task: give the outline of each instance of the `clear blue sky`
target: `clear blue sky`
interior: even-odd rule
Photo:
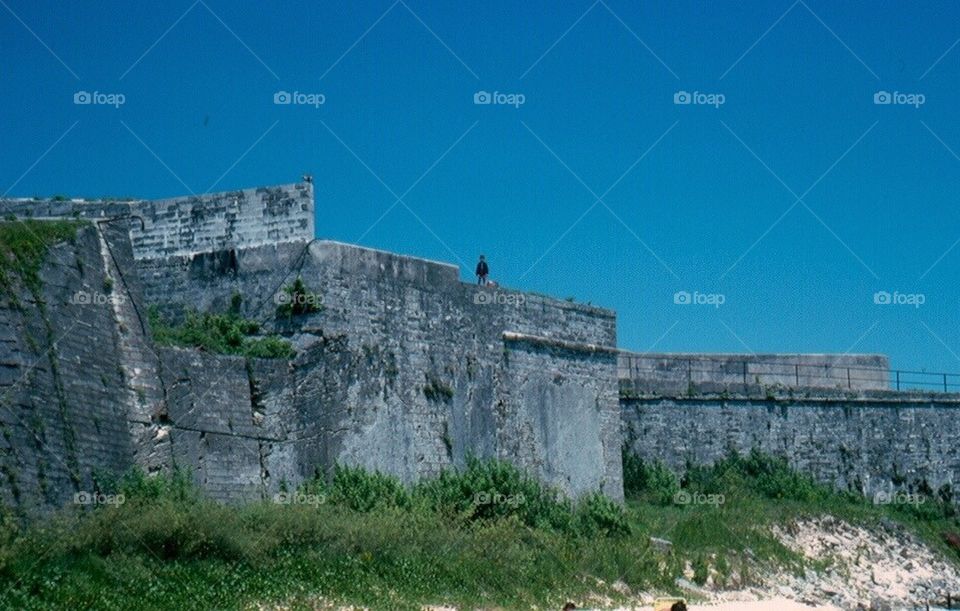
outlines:
[[[461,264],[468,280],[477,254],[486,253],[495,279],[504,285],[587,301],[618,310],[620,345],[634,350],[888,352],[897,367],[960,371],[960,244],[960,125],[960,11],[955,2],[698,1],[442,2],[231,2],[211,0],[156,3],[0,0],[0,191],[12,196],[50,195],[159,197],[294,182],[306,171],[316,177],[317,235]],[[522,106],[473,104],[479,90],[523,94]],[[277,91],[324,94],[322,106],[273,104]],[[723,105],[674,104],[677,91],[723,94]],[[124,95],[122,106],[73,103],[77,91]],[[924,95],[922,106],[873,103],[877,91]],[[923,296],[921,306],[873,303],[876,291]],[[721,306],[673,303],[676,292],[723,295]]]

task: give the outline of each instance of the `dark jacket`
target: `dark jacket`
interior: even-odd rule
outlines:
[[[476,268],[476,276],[483,276],[488,275],[489,271],[488,264],[484,261],[479,261]]]

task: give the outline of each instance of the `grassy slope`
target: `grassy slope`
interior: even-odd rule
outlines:
[[[804,561],[775,541],[764,526],[799,516],[826,513],[866,525],[882,519],[899,520],[942,550],[941,532],[958,528],[955,518],[932,513],[869,505],[859,499],[815,489],[818,499],[779,498],[763,493],[757,477],[724,477],[724,504],[678,506],[663,499],[671,487],[645,485],[625,507],[630,533],[581,528],[583,510],[567,507],[538,527],[529,525],[557,508],[541,507],[531,514],[538,492],[514,480],[464,476],[415,495],[355,472],[330,488],[313,488],[313,504],[257,503],[243,507],[223,507],[205,500],[187,486],[162,482],[126,487],[126,503],[83,512],[70,509],[23,533],[9,531],[0,552],[0,600],[5,608],[108,607],[158,609],[191,608],[237,608],[263,601],[292,602],[294,607],[310,607],[319,598],[386,609],[418,608],[420,604],[499,605],[507,608],[558,607],[565,600],[583,601],[590,592],[619,596],[608,585],[620,580],[636,590],[670,591],[688,562],[701,580],[709,567],[741,585],[758,569],[777,567],[803,568]],[[470,494],[475,490],[525,491],[528,504],[483,514],[451,501],[450,493]],[[670,539],[674,545],[670,553],[656,552],[649,544],[650,535]],[[705,483],[686,482],[689,491]]]

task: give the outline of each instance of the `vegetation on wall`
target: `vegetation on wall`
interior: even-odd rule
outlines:
[[[39,221],[35,220],[13,221],[0,222],[0,287],[10,292],[12,279],[18,278],[33,292],[38,292],[40,287],[39,271],[50,246],[59,242],[75,240],[77,230],[88,223],[80,221]]]
[[[278,306],[276,310],[276,317],[289,319],[298,316],[318,312],[323,309],[322,296],[309,290],[299,275],[292,284],[283,287],[277,298]]]
[[[450,402],[455,394],[453,388],[438,378],[431,376],[427,376],[427,382],[423,388],[423,392],[428,400],[438,402]]]
[[[199,313],[193,310],[189,310],[182,321],[175,323],[164,318],[156,306],[148,308],[148,318],[155,342],[160,345],[198,348],[212,353],[244,356],[256,358],[290,358],[296,353],[289,342],[276,335],[261,335],[261,327],[258,322],[243,318],[233,310],[225,314],[211,313]]]

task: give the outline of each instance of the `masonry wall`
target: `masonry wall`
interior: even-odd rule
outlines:
[[[619,355],[618,372],[623,392],[633,395],[653,393],[686,393],[690,386],[708,385],[729,387],[732,391],[741,391],[746,386],[756,385],[801,388],[807,387],[858,390],[882,390],[890,388],[889,360],[885,355],[863,354],[714,354],[692,353],[634,353],[623,351]]]
[[[156,200],[126,199],[91,200],[56,198],[26,198],[0,199],[0,212],[20,218],[78,218],[92,220],[102,220],[129,216],[135,219],[128,226],[136,259],[151,259],[286,243],[293,241],[310,241],[314,236],[314,207],[312,182],[291,184]]]
[[[109,271],[105,265],[106,243],[91,224],[77,231],[76,240],[52,245],[40,271],[40,286],[35,292],[14,277],[7,278],[0,293],[0,496],[6,505],[25,515],[74,500],[74,493],[96,491],[96,478],[124,472],[133,466],[136,449],[131,433],[131,420],[141,409],[131,388],[119,345],[124,335],[138,332],[120,325],[112,306],[99,300],[113,296]],[[138,429],[149,424],[136,423]]]
[[[312,239],[314,230],[313,207],[313,190],[311,182],[162,200],[137,202],[132,207],[132,213],[143,218],[144,226],[134,224],[131,231],[134,252],[137,259],[147,259],[287,242]]]
[[[341,462],[384,471],[411,482],[465,462],[467,455],[510,460],[574,496],[601,489],[615,498],[622,496],[616,391],[615,316],[607,310],[516,292],[461,283],[455,266],[327,241],[316,241],[237,249],[232,256],[213,253],[140,260],[138,270],[147,298],[174,313],[185,306],[223,311],[234,294],[242,296],[244,314],[262,321],[265,327],[288,335],[301,350],[284,383],[260,395],[284,414],[286,433],[271,440],[268,454],[284,457],[285,467],[273,466],[267,489],[278,484],[280,468],[289,484]],[[323,299],[323,311],[289,321],[276,318],[276,295],[298,275]],[[533,343],[507,339],[505,333],[532,332]],[[601,357],[583,346],[606,347]],[[223,402],[199,407],[222,412]],[[171,419],[179,428],[178,408],[171,408]],[[562,346],[542,344],[544,340],[564,342]],[[224,435],[203,425],[207,434]]]
[[[650,398],[621,400],[624,442],[629,451],[647,461],[661,460],[677,472],[683,472],[686,462],[709,466],[732,449],[745,454],[754,448],[786,457],[792,466],[828,484],[874,496],[877,492],[939,490],[944,486],[955,488],[960,479],[960,432],[956,424],[960,409],[960,395],[878,392],[852,394],[824,393],[797,399],[782,395],[767,400],[761,397],[719,398]]]

